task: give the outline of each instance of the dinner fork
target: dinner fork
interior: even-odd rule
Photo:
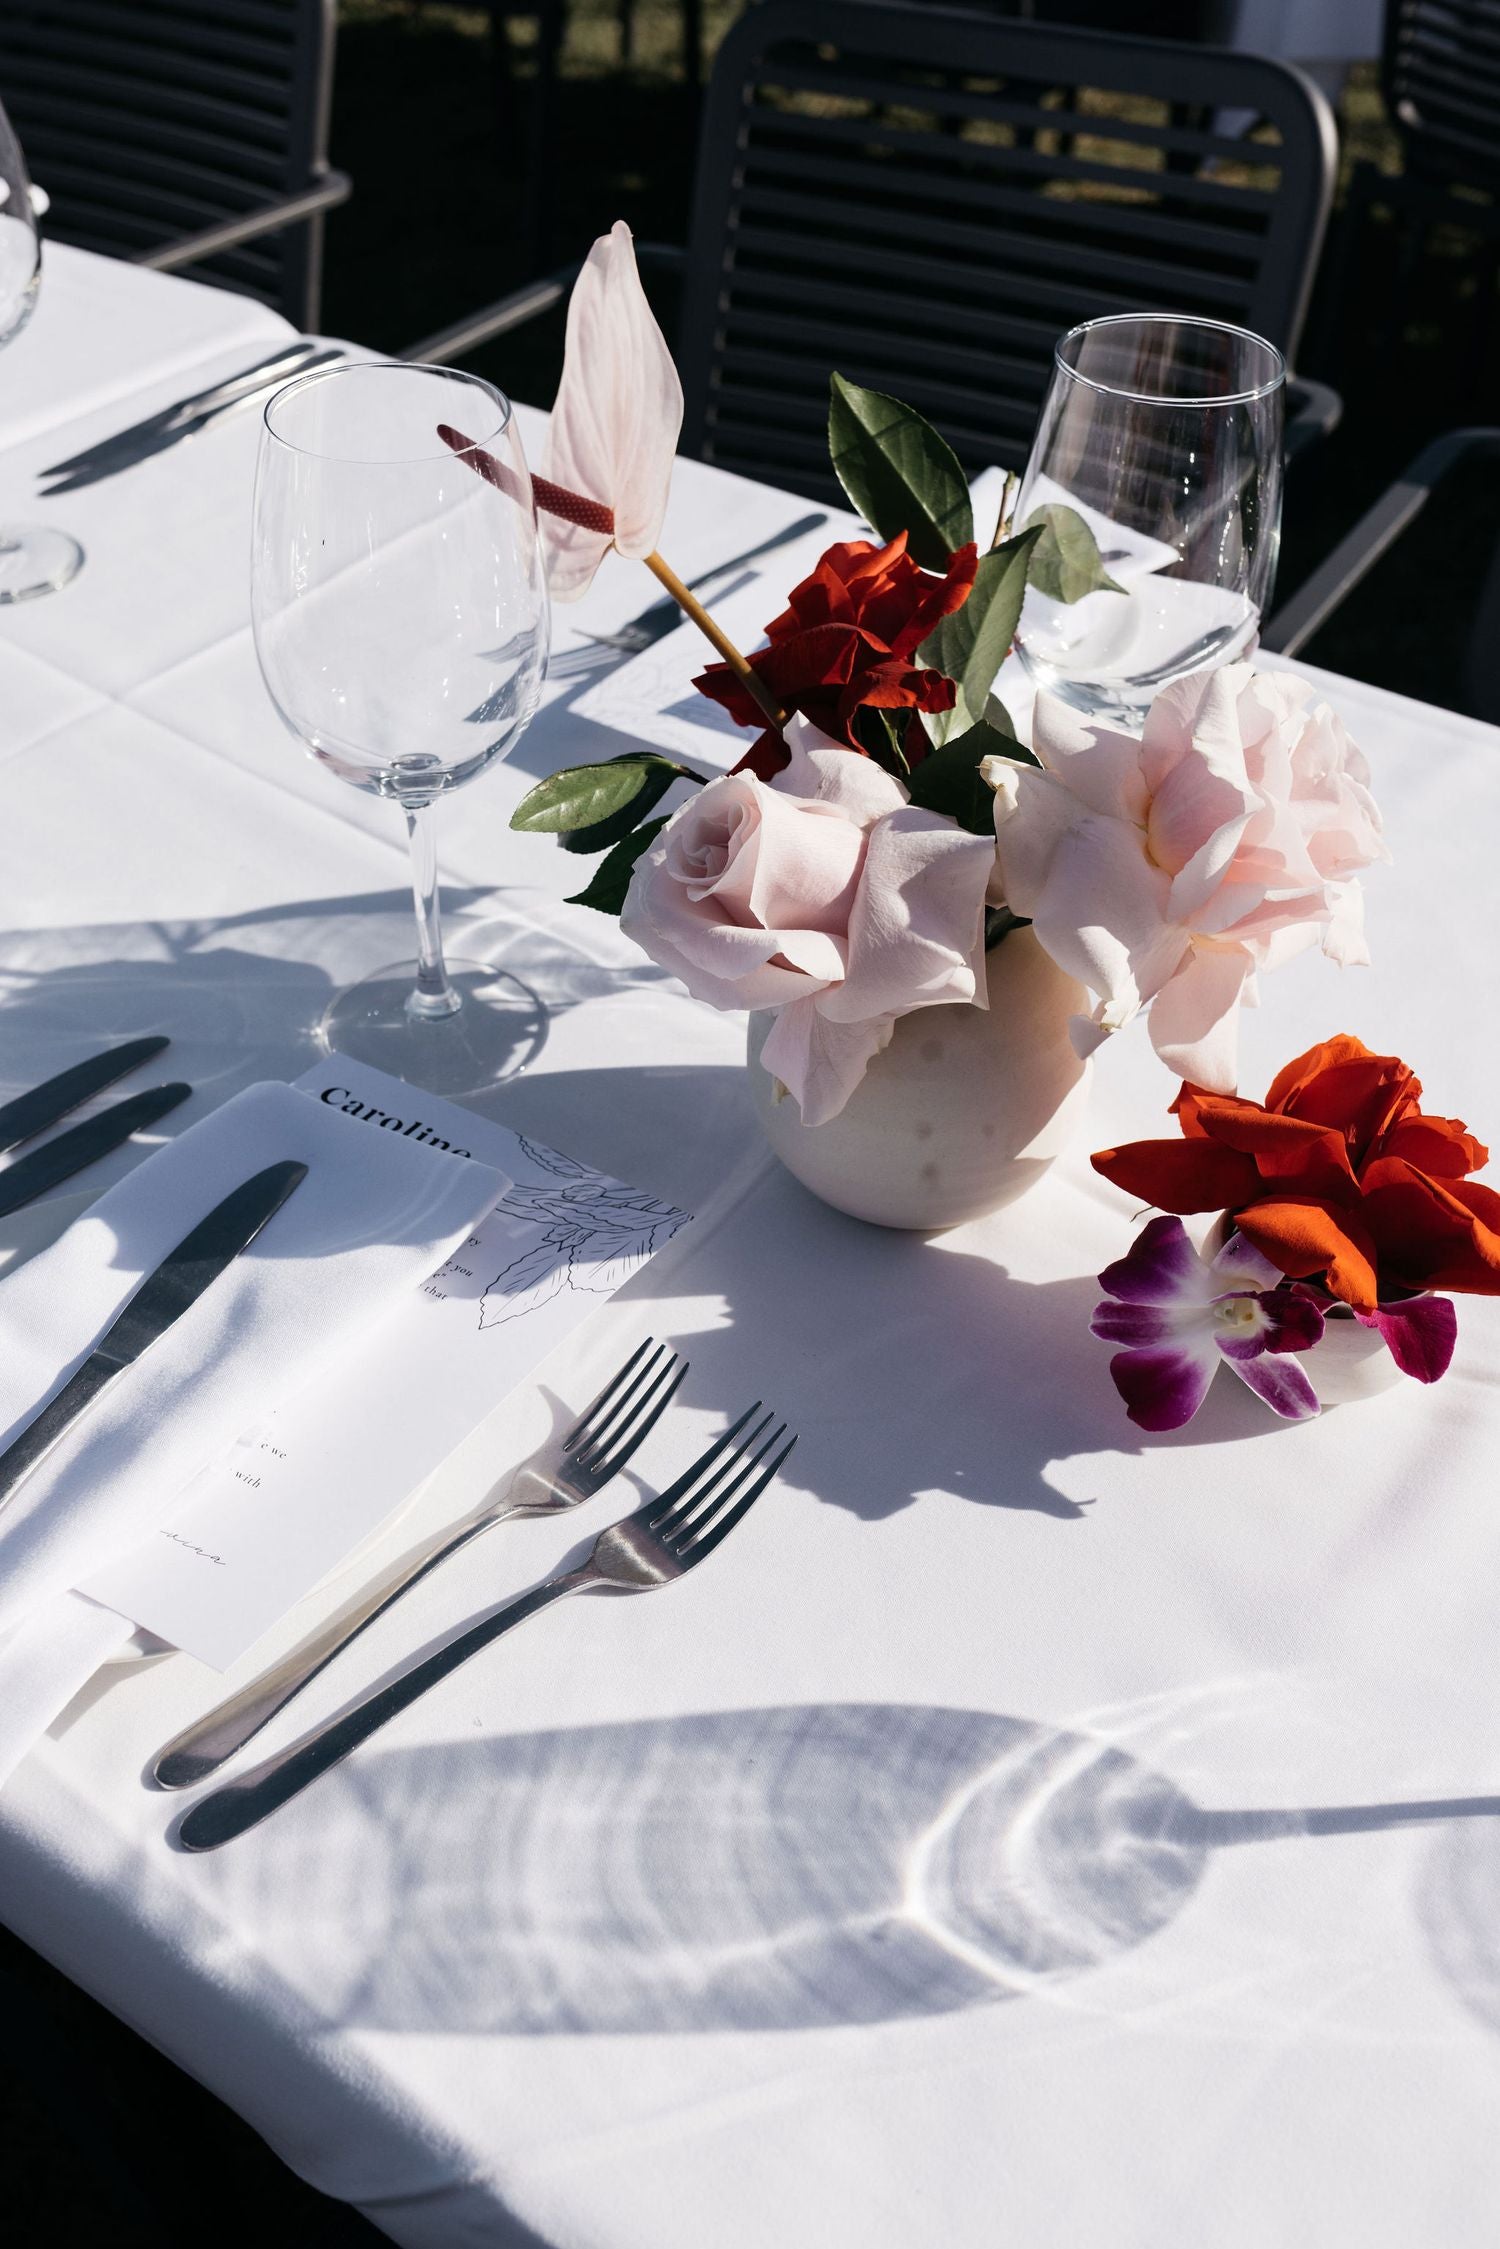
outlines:
[[[648,1337],[609,1381],[558,1446],[547,1445],[455,1525],[447,1525],[343,1607],[327,1623],[260,1676],[177,1735],[159,1753],[152,1771],[157,1784],[169,1790],[195,1784],[206,1778],[250,1739],[351,1641],[416,1583],[491,1527],[517,1514],[541,1515],[564,1511],[596,1495],[623,1467],[662,1414],[689,1368],[686,1360]]]
[[[798,1440],[769,1413],[756,1423],[759,1400],[664,1493],[601,1532],[587,1561],[502,1604],[336,1719],[196,1803],[178,1829],[177,1842],[188,1852],[209,1851],[239,1836],[289,1800],[473,1655],[518,1623],[568,1594],[592,1587],[637,1594],[678,1580],[716,1549],[778,1473]]]

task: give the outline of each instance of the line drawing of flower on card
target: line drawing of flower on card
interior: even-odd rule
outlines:
[[[513,1183],[495,1207],[498,1212],[537,1229],[537,1236],[487,1286],[480,1301],[480,1330],[526,1317],[566,1289],[609,1296],[692,1216],[642,1191],[625,1185],[518,1135],[520,1149],[547,1178],[534,1184]]]

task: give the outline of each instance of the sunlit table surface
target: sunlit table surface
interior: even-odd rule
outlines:
[[[1455,1372],[1288,1430],[1221,1384],[1189,1433],[1143,1439],[1126,1423],[1087,1325],[1098,1269],[1125,1246],[1129,1207],[1087,1168],[1088,1148],[1164,1128],[1172,1086],[1139,1035],[1102,1056],[1081,1146],[1020,1206],[930,1242],[860,1226],[810,1200],[759,1147],[742,1069],[743,1024],[695,1005],[600,918],[562,904],[580,864],[506,822],[539,773],[625,746],[574,708],[591,682],[564,677],[514,756],[447,806],[442,845],[457,944],[503,956],[554,1008],[539,1064],[487,1103],[491,1113],[702,1216],[446,1465],[386,1542],[393,1552],[470,1501],[649,1329],[687,1352],[690,1382],[637,1465],[654,1484],[755,1396],[802,1430],[792,1468],[713,1563],[657,1603],[569,1603],[454,1675],[331,1777],[230,1850],[192,1860],[169,1846],[179,1803],[142,1785],[150,1754],[223,1688],[184,1656],[100,1676],[0,1793],[0,1912],[15,1930],[237,2108],[297,2170],[413,2249],[538,2242],[564,2249],[912,2249],[1490,2248],[1500,2201],[1500,1763],[1495,1651],[1500,1575],[1497,1308],[1465,1301]],[[253,1078],[296,1074],[330,989],[408,949],[402,844],[394,815],[300,757],[259,685],[246,617],[253,415],[65,500],[35,496],[45,464],[272,346],[281,324],[243,300],[54,249],[36,326],[0,359],[0,516],[61,522],[88,550],[75,585],[0,618],[0,1097],[117,1034],[170,1030],[173,1069],[198,1089],[173,1130]],[[1315,1039],[1346,1029],[1418,1066],[1437,1109],[1500,1133],[1490,969],[1500,944],[1490,841],[1500,823],[1500,739],[1482,726],[1336,679],[1327,686],[1371,760],[1396,860],[1367,879],[1373,971],[1304,960],[1272,978],[1243,1038],[1247,1089]],[[277,1741],[591,1540],[619,1491],[572,1518],[508,1526],[393,1611],[277,1725]],[[661,547],[685,576],[805,512],[806,502],[682,463]],[[655,586],[613,562],[558,637],[632,616]],[[347,1584],[305,1602],[235,1675],[247,1676],[344,1596]],[[770,562],[764,614],[782,606],[785,566]]]

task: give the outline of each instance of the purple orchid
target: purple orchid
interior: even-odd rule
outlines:
[[[1180,1428],[1198,1411],[1221,1360],[1280,1416],[1291,1420],[1315,1416],[1321,1408],[1308,1376],[1289,1355],[1309,1349],[1323,1334],[1325,1316],[1309,1290],[1287,1279],[1242,1236],[1235,1233],[1210,1262],[1197,1252],[1179,1218],[1163,1215],[1146,1224],[1127,1255],[1098,1275],[1109,1299],[1097,1307],[1090,1322],[1095,1336],[1126,1346],[1111,1359],[1110,1372],[1133,1423],[1153,1433]]]
[[[1401,1372],[1419,1381],[1431,1384],[1448,1370],[1456,1343],[1457,1327],[1456,1309],[1450,1298],[1424,1294],[1379,1305],[1370,1313],[1355,1311],[1354,1318],[1363,1326],[1378,1330]]]

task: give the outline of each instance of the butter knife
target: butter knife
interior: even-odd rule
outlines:
[[[170,1042],[166,1035],[140,1038],[106,1050],[68,1068],[0,1107],[0,1152],[5,1152],[47,1129],[66,1114],[164,1050]]]
[[[284,384],[345,356],[341,348],[328,348],[305,359],[290,370],[206,406],[136,441],[121,444],[106,456],[39,487],[46,498],[82,489],[141,464],[241,411],[261,403]]]
[[[257,1236],[308,1173],[305,1163],[289,1160],[270,1165],[239,1185],[199,1222],[140,1285],[80,1367],[15,1440],[0,1453],[0,1513],[17,1488],[72,1423],[119,1373],[131,1365],[174,1324]]]

